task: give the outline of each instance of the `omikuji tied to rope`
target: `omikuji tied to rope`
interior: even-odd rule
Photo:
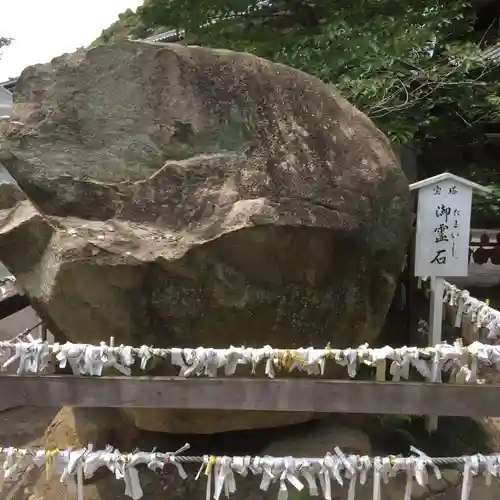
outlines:
[[[264,364],[266,375],[273,378],[278,370],[282,372],[297,370],[312,375],[323,375],[327,361],[346,367],[349,377],[354,378],[361,364],[378,367],[380,362],[389,362],[392,380],[408,379],[411,367],[416,369],[426,381],[441,382],[443,372],[448,372],[452,381],[459,383],[477,383],[478,365],[500,367],[500,346],[492,346],[476,342],[466,347],[458,340],[452,345],[446,343],[424,348],[410,347],[393,348],[389,346],[371,349],[367,344],[354,348],[343,349],[323,348],[276,349],[269,346],[258,348],[232,347],[221,349],[199,347],[195,349],[142,347],[97,345],[67,343],[63,344],[50,344],[38,340],[31,342],[0,342],[0,355],[7,359],[1,367],[5,369],[14,363],[18,363],[18,374],[36,374],[42,372],[50,359],[55,358],[61,368],[70,365],[75,374],[101,376],[104,368],[113,368],[124,375],[131,376],[131,366],[138,362],[144,371],[152,358],[159,358],[179,367],[179,376],[217,376],[222,369],[226,376],[234,375],[238,366],[247,365],[255,372],[259,364]]]
[[[462,290],[446,281],[444,283],[443,302],[457,309],[454,326],[458,328],[462,325],[462,320],[463,316],[467,316],[476,331],[481,328],[488,330],[487,339],[492,342],[497,342],[500,338],[500,311],[490,307],[488,303],[482,301],[471,296],[467,290]],[[423,278],[419,281],[428,281],[428,278]]]
[[[347,500],[355,500],[356,484],[365,484],[369,475],[373,477],[373,500],[381,500],[381,483],[386,484],[398,474],[406,474],[404,500],[410,500],[414,482],[423,487],[427,485],[430,473],[441,480],[440,466],[461,466],[463,475],[461,500],[467,500],[470,494],[472,478],[480,474],[484,476],[487,485],[500,475],[500,455],[480,455],[432,458],[412,447],[412,455],[407,457],[397,456],[373,457],[344,454],[338,447],[323,457],[309,458],[258,456],[183,456],[178,454],[188,450],[189,444],[172,453],[143,452],[123,453],[111,447],[95,451],[92,446],[75,450],[20,449],[11,447],[1,449],[4,459],[0,481],[0,487],[6,482],[14,482],[30,467],[44,468],[47,479],[53,474],[60,474],[60,481],[68,486],[69,490],[77,493],[78,500],[83,500],[83,480],[92,478],[98,469],[105,467],[119,480],[123,480],[125,485],[125,496],[138,500],[143,497],[137,466],[142,465],[159,473],[178,473],[182,479],[189,480],[182,463],[200,463],[200,469],[194,479],[207,478],[206,500],[218,500],[223,492],[227,497],[236,492],[237,484],[236,477],[251,474],[261,477],[260,490],[267,491],[272,484],[278,484],[278,500],[287,500],[289,487],[301,491],[306,488],[311,496],[319,496],[327,500],[332,500],[332,484],[337,484],[347,489]]]

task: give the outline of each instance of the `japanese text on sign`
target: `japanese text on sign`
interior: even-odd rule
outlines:
[[[435,184],[422,188],[419,193],[417,227],[416,272],[418,276],[460,276],[467,275],[469,244],[470,218],[472,191],[468,186],[449,180],[444,180]]]

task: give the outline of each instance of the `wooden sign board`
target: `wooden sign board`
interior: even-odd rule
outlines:
[[[472,197],[473,189],[489,192],[489,189],[448,173],[410,185],[410,190],[419,189],[418,196],[415,260],[415,277],[444,277],[467,276],[469,261],[469,243]]]
[[[410,185],[410,190],[418,190],[418,198],[415,261],[415,277],[431,277],[430,330],[429,340],[431,345],[441,344],[444,284],[444,277],[468,276],[469,259],[469,240],[473,189],[490,193],[490,189],[449,173],[444,173]],[[427,430],[433,433],[437,428],[437,415],[427,418]]]
[[[425,276],[436,277],[468,276],[469,249],[469,242],[472,196],[472,188],[450,180],[446,180],[420,189],[418,196],[415,265],[415,275],[421,277]]]

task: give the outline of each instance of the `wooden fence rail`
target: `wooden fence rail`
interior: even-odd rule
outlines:
[[[29,376],[5,375],[0,377],[0,393],[6,404],[43,407],[58,407],[66,405],[85,407],[124,407],[239,410],[269,410],[280,411],[431,415],[456,416],[500,416],[500,385],[471,385],[359,381],[316,379],[279,379],[235,378],[121,377]]]

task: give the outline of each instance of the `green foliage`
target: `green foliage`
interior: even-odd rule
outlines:
[[[271,2],[252,0],[146,0],[134,14],[130,9],[120,15],[118,21],[104,31],[95,44],[129,36],[140,38],[172,28],[185,29],[187,34],[185,42],[252,53],[305,71],[336,87],[348,100],[369,116],[395,143],[408,144],[418,151],[429,175],[451,170],[456,173],[497,187],[495,194],[475,200],[475,214],[485,214],[494,225],[500,211],[500,173],[496,174],[499,145],[488,144],[483,132],[485,124],[498,122],[500,115],[500,72],[497,64],[485,60],[481,55],[485,47],[498,41],[493,19],[477,24],[477,13],[466,0],[436,2],[432,0],[409,0],[405,3],[394,0],[313,0],[275,0]]]
[[[124,12],[119,14],[118,19],[110,26],[102,31],[100,37],[93,42],[91,46],[107,43],[116,39],[123,39],[130,36],[133,38],[142,38],[148,35],[150,30],[147,27],[136,13],[130,9],[128,9]]]
[[[433,0],[411,0],[405,3],[394,0],[361,0],[354,2],[343,0],[309,3],[304,0],[274,0],[271,6],[258,7],[256,0],[145,0],[137,15],[146,26],[168,25],[187,29],[188,42],[249,52],[305,71],[335,85],[346,98],[372,118],[395,142],[421,144],[445,131],[449,134],[474,134],[482,124],[498,118],[500,114],[500,86],[493,67],[480,58],[479,42],[488,40],[493,33],[477,33],[473,30],[475,14],[465,1],[437,3]],[[235,19],[234,12],[246,14]]]
[[[483,161],[469,165],[467,176],[470,180],[480,183],[493,189],[490,194],[476,193],[473,198],[473,214],[474,218],[486,222],[486,226],[494,227],[498,227],[498,222],[500,219],[500,170],[497,166],[498,162],[498,151],[499,147],[498,143],[490,154],[492,158],[492,162]],[[483,224],[478,224],[481,228]]]
[[[493,190],[491,194],[480,194],[476,195],[476,199],[474,201],[474,211],[478,214],[485,216],[497,218],[497,222],[500,218],[500,185],[491,185],[492,190]]]

